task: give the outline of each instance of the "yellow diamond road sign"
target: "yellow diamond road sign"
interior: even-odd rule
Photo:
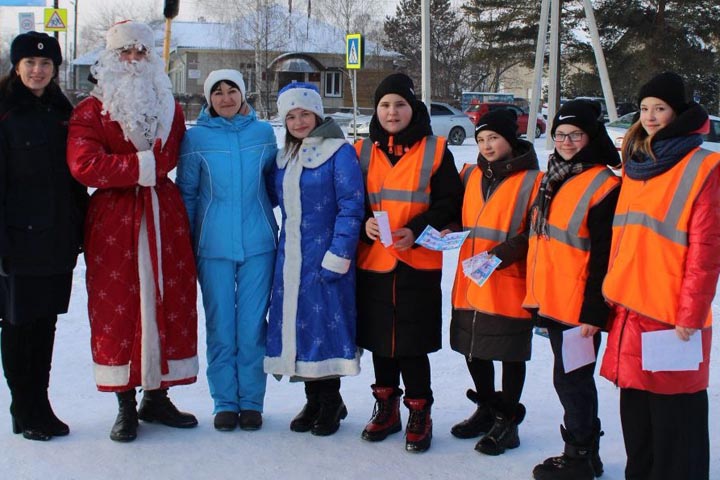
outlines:
[[[67,9],[62,9],[44,8],[44,31],[61,32],[67,32]]]

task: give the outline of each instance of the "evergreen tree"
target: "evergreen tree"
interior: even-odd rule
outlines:
[[[594,2],[596,19],[614,93],[618,100],[634,101],[639,87],[657,73],[669,70],[675,71],[685,77],[687,91],[698,96],[701,103],[712,111],[717,112],[720,62],[717,51],[720,46],[720,5],[717,0],[599,0]],[[590,78],[585,73],[567,75],[569,82],[582,83],[589,89],[600,90],[598,77]],[[595,73],[595,64],[590,48],[583,46],[576,49],[577,59],[592,65]]]
[[[470,40],[462,20],[451,6],[450,0],[430,0],[430,50],[432,82],[432,97],[457,103],[469,72],[468,55]],[[386,38],[384,48],[402,54],[406,61],[405,70],[416,81],[418,89],[420,87],[421,59],[421,0],[401,0],[393,17],[386,17],[384,28]]]
[[[482,70],[475,88],[490,91],[498,91],[501,83],[503,74],[516,65],[532,66],[534,61],[541,1],[535,0],[520,2],[504,0],[470,0],[461,7],[467,16],[476,44],[472,57],[472,63]]]

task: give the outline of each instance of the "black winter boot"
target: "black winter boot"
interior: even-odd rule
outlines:
[[[480,400],[476,392],[472,390],[467,390],[466,395],[468,399],[477,405],[475,412],[470,417],[455,425],[451,429],[451,434],[456,437],[463,439],[474,438],[487,432],[492,428],[495,420],[493,413],[486,402]]]
[[[293,419],[290,424],[290,430],[297,432],[308,432],[312,427],[320,412],[320,406],[319,395],[316,393],[306,393],[306,403],[301,410]]]
[[[170,400],[168,396],[167,389],[145,390],[138,411],[138,418],[148,423],[158,422],[170,427],[179,428],[191,428],[197,426],[198,422],[195,416],[189,413],[179,411]]]
[[[35,375],[30,362],[32,353],[32,339],[28,327],[12,325],[3,320],[0,336],[0,350],[4,372],[11,395],[10,411],[12,422],[12,431],[16,434],[22,433],[23,437],[30,440],[48,441],[52,436],[45,428],[37,412],[37,400],[30,387],[36,382]]]
[[[373,442],[384,440],[387,436],[401,431],[402,427],[400,413],[400,396],[404,393],[401,389],[394,387],[385,387],[372,385],[373,395],[376,400],[371,419],[362,432],[361,436],[364,440]]]
[[[347,409],[339,392],[321,392],[318,396],[320,408],[316,418],[311,427],[311,434],[318,436],[328,436],[334,434],[339,428],[341,420],[347,417]]]
[[[137,435],[138,422],[137,405],[135,397],[135,389],[116,393],[119,405],[117,417],[110,433],[110,439],[119,442],[130,442],[136,439]]]
[[[591,460],[592,458],[592,446],[590,441],[581,443],[577,442],[573,436],[561,425],[561,433],[565,443],[564,453],[560,456],[547,458],[543,463],[536,466],[533,471],[533,476],[535,480],[592,480],[596,477]]]
[[[35,347],[31,362],[37,384],[33,386],[33,395],[37,403],[37,414],[45,430],[53,436],[65,436],[69,434],[69,426],[56,416],[49,401],[48,392],[57,317],[50,317],[37,320],[33,326],[33,334]]]
[[[520,441],[518,433],[518,426],[524,419],[526,412],[525,406],[519,403],[511,406],[505,405],[495,410],[495,417],[494,424],[488,433],[479,440],[474,449],[485,454],[494,456],[502,454],[508,449],[512,449],[516,448],[520,445]]]
[[[601,423],[599,419],[596,419],[596,426],[593,438],[591,462],[595,476],[596,477],[601,477],[604,472],[603,464],[599,454],[600,438],[604,433],[601,429]]]
[[[406,429],[406,450],[415,453],[425,452],[430,448],[432,437],[432,426],[431,411],[432,399],[411,399],[405,398],[404,403],[410,411],[410,415],[408,421]]]

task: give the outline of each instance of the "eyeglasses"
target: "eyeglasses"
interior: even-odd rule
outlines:
[[[576,131],[567,134],[561,133],[555,133],[552,137],[554,141],[558,143],[562,143],[569,138],[572,143],[579,142],[586,133],[580,131]]]

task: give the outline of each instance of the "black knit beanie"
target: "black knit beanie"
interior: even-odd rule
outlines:
[[[517,132],[518,128],[517,121],[517,115],[513,110],[503,109],[499,109],[487,113],[479,119],[475,131],[475,136],[476,142],[479,132],[487,130],[495,132],[500,135],[514,148],[517,143]]]
[[[673,110],[677,114],[681,113],[688,108],[688,104],[686,100],[685,89],[683,79],[677,74],[673,72],[665,72],[655,76],[640,88],[638,98],[638,107],[644,98],[651,97],[659,98],[668,104]]]
[[[62,56],[60,47],[58,41],[53,37],[41,32],[30,31],[16,36],[11,44],[10,55],[11,63],[16,66],[23,58],[32,57],[42,57],[51,59],[57,68],[62,62]]]
[[[374,95],[374,106],[376,110],[381,98],[388,94],[397,94],[406,99],[412,108],[417,100],[412,79],[405,74],[401,73],[395,73],[388,76],[379,83]]]
[[[592,139],[596,137],[599,131],[599,125],[601,125],[599,119],[602,113],[601,105],[597,102],[589,100],[572,100],[563,104],[555,116],[552,124],[551,135],[554,136],[556,130],[560,125],[567,124],[578,127]]]

